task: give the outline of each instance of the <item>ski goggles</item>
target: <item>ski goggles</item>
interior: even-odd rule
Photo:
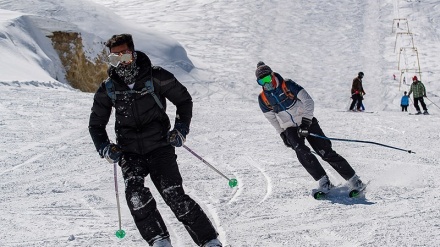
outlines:
[[[120,64],[122,63],[127,64],[131,63],[133,59],[132,52],[127,50],[127,51],[116,53],[110,53],[110,55],[108,57],[108,63],[112,66],[116,67]]]
[[[259,79],[257,79],[257,83],[261,86],[264,86],[266,84],[271,83],[272,79],[272,77],[269,73],[269,75],[263,77]]]

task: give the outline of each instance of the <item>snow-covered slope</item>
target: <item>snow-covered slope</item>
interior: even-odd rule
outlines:
[[[118,223],[112,166],[98,157],[88,133],[88,120],[93,94],[81,93],[53,79],[57,65],[42,34],[59,26],[82,30],[106,40],[112,33],[131,32],[135,35],[135,45],[151,54],[153,62],[167,67],[187,86],[194,98],[194,116],[186,144],[227,176],[238,180],[238,188],[228,188],[228,182],[184,149],[178,149],[177,153],[186,191],[201,204],[218,229],[222,242],[234,246],[440,246],[439,164],[439,93],[438,45],[440,14],[440,3],[433,1],[340,1],[336,2],[308,1],[147,1],[64,1],[7,1],[0,2],[0,86],[0,206],[1,246],[147,246],[136,229],[121,192],[122,226],[128,235],[122,240],[114,236]],[[255,82],[254,71],[258,60],[263,60],[276,71],[304,86],[316,101],[315,114],[328,137],[370,141],[414,151],[414,154],[373,144],[333,141],[333,148],[348,160],[363,179],[370,182],[366,197],[352,200],[340,196],[317,202],[309,194],[316,184],[297,160],[293,151],[285,148],[276,132],[260,112],[255,98],[261,90]],[[407,86],[393,80],[392,74],[401,75],[397,68],[398,54],[394,52],[395,34],[391,33],[393,18],[407,18],[420,54],[423,81],[428,89],[428,106],[431,116],[415,116],[400,112],[400,98]],[[188,234],[153,188],[152,190],[170,231],[172,241],[175,247],[195,246]],[[364,72],[365,104],[369,113],[346,113],[351,82],[359,70]],[[343,184],[344,180],[322,161],[333,182]],[[172,52],[180,43],[191,60],[181,56],[184,51]],[[113,120],[107,129],[113,137]],[[184,64],[194,64],[195,68],[186,70]],[[119,176],[119,189],[123,192],[123,182]],[[167,110],[173,119],[175,107]],[[145,186],[154,187],[149,180]]]

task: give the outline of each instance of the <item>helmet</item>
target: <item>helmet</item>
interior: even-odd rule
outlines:
[[[359,72],[358,75],[359,77],[363,77],[364,75],[364,73],[363,72]]]

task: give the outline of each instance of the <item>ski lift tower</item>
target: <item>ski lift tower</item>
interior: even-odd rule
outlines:
[[[409,32],[396,32],[396,36],[394,48],[394,52],[395,52],[397,43],[397,38],[406,35],[410,36],[413,49],[414,47],[415,49],[414,42],[413,33]]]
[[[402,27],[400,23],[402,22],[405,27],[406,27],[406,31],[409,33],[410,31],[408,21],[406,18],[395,18],[394,20],[393,18],[392,32],[390,33],[394,33],[394,28],[396,25],[396,32],[398,27],[400,29]],[[396,24],[397,22],[397,26]]]

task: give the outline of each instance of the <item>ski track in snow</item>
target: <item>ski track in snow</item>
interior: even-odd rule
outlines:
[[[248,165],[254,166],[257,170],[261,172],[264,177],[264,181],[266,185],[264,197],[257,203],[257,205],[262,203],[263,202],[271,195],[272,191],[272,187],[271,180],[268,174],[263,170],[261,166],[259,166],[257,162],[253,160],[250,156],[248,156],[244,158],[244,159]]]

